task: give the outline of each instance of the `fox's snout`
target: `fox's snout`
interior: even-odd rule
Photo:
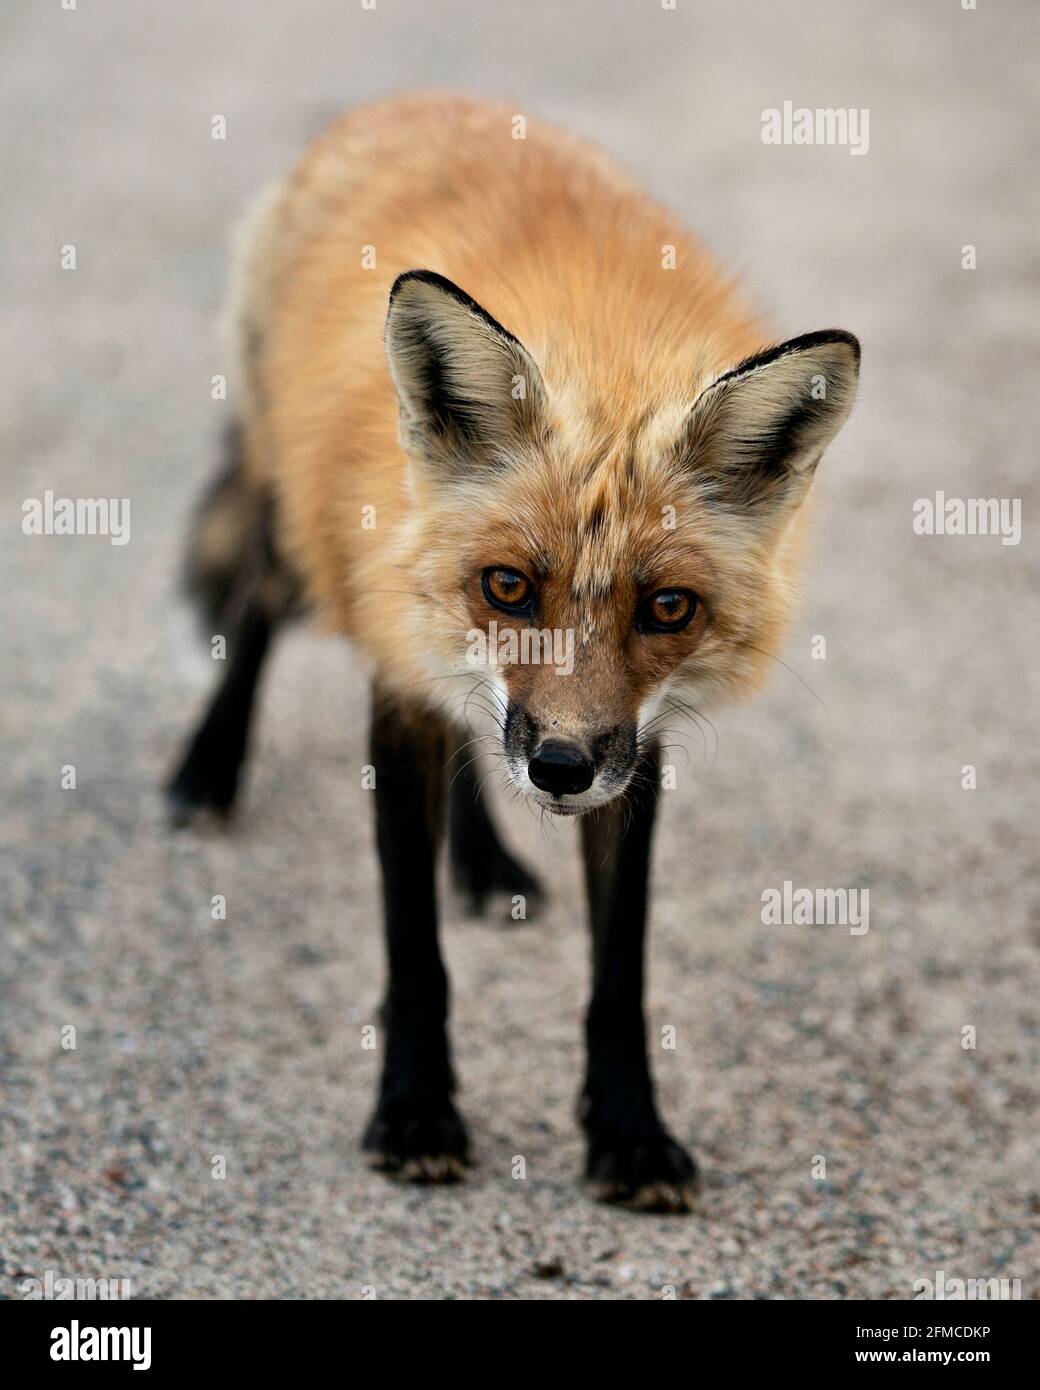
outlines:
[[[586,755],[579,745],[555,739],[549,739],[542,743],[529,760],[527,771],[532,782],[538,789],[558,798],[567,795],[575,795],[586,791],[592,784],[595,774],[595,766],[591,758]]]
[[[546,720],[545,726],[522,707],[511,702],[503,733],[507,767],[514,783],[538,803],[557,814],[573,815],[605,803],[626,788],[636,763],[637,741],[635,725],[613,725],[591,735],[583,730],[561,729],[559,719]]]

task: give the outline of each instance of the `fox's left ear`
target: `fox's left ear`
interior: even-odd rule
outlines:
[[[392,286],[386,324],[386,349],[400,404],[402,446],[410,455],[422,458],[442,479],[464,479],[499,466],[523,438],[529,436],[543,418],[543,383],[536,364],[520,342],[453,282],[434,272],[419,270],[403,273]]]
[[[842,330],[825,330],[789,340],[742,362],[703,388],[687,417],[679,447],[680,455],[709,501],[758,513],[802,501],[821,455],[848,417],[857,390],[860,350],[856,337]]]

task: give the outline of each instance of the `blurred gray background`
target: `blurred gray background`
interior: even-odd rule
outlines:
[[[21,0],[0,17],[3,176],[0,424],[3,434],[2,936],[0,940],[0,1292],[16,1298],[25,1276],[126,1277],[141,1296],[394,1297],[653,1298],[671,1284],[681,1297],[906,1298],[919,1277],[1018,1277],[1034,1297],[1040,1260],[1037,1098],[1040,1021],[1040,887],[1037,877],[1037,146],[1040,8],[1030,3],[942,0],[705,0],[536,3],[321,0],[275,3]],[[678,761],[679,788],[665,797],[656,859],[650,1033],[675,1025],[677,1050],[653,1049],[664,1112],[706,1173],[701,1211],[685,1221],[608,1210],[579,1195],[580,1141],[574,1121],[587,964],[573,825],[543,833],[522,808],[503,815],[505,832],[551,883],[544,917],[518,930],[445,912],[462,1101],[480,1162],[466,1188],[396,1188],[362,1167],[357,1146],[380,1061],[359,1043],[381,993],[382,961],[369,797],[361,788],[367,697],[363,669],[341,645],[294,630],[271,664],[241,816],[227,838],[169,834],[156,790],[214,674],[175,588],[185,524],[234,404],[210,400],[210,376],[228,370],[214,332],[233,221],[248,199],[344,106],[412,86],[458,87],[507,99],[590,136],[675,207],[746,285],[778,338],[836,324],[861,335],[865,360],[858,408],[821,470],[819,520],[801,617],[769,692],[751,708],[716,713],[717,744]],[[132,498],[132,541],[24,536],[21,503],[45,492]],[[911,504],[935,493],[1022,498],[1024,539],[915,537]],[[870,888],[870,931],[761,925],[761,891],[783,884]],[[870,108],[870,151],[762,145],[761,111],[784,104]],[[227,141],[209,138],[213,115],[227,117]],[[216,893],[227,896],[227,922],[210,920]],[[59,248],[72,243],[79,265],[62,272]],[[977,246],[978,269],[961,270],[964,244]],[[977,766],[977,790],[960,789],[965,763]],[[78,788],[61,790],[59,768],[72,763]]]

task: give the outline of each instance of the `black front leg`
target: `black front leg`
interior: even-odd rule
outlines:
[[[586,1022],[588,1064],[580,1111],[587,1138],[586,1178],[595,1196],[652,1211],[689,1211],[692,1206],[697,1172],[692,1159],[665,1129],[658,1115],[647,1055],[643,1006],[644,944],[651,842],[658,787],[658,753],[655,748],[644,753],[628,795],[582,818],[582,837],[593,944],[593,989]]]
[[[382,872],[389,980],[383,1015],[387,1038],[379,1098],[362,1144],[373,1165],[415,1182],[457,1181],[468,1158],[467,1134],[451,1100],[454,1083],[447,1032],[448,980],[438,947],[435,872],[444,787],[444,731],[434,715],[402,704],[374,689],[370,757],[375,773],[377,843]]]

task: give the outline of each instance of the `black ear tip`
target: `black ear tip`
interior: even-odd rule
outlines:
[[[485,318],[490,318],[479,304],[475,301],[453,281],[438,272],[426,269],[414,269],[402,273],[396,277],[390,291],[388,307],[392,306],[396,298],[409,287],[415,285],[432,288],[447,296],[456,303]]]
[[[779,360],[823,346],[840,344],[851,350],[854,366],[858,372],[860,357],[860,343],[855,335],[840,329],[827,329],[809,333],[784,341],[746,358],[717,378],[711,385],[716,387],[721,383],[746,376],[749,372],[769,366]]]
[[[861,347],[859,339],[853,334],[844,330],[836,329],[830,331],[834,342],[842,342],[850,348],[857,364],[859,364],[861,357]]]
[[[854,334],[843,329],[831,328],[810,333],[791,340],[786,344],[781,346],[781,351],[801,350],[840,345],[851,352],[853,366],[858,373],[861,357],[861,348],[859,340]]]
[[[391,286],[388,303],[388,316],[401,292],[414,284],[431,287],[448,297],[458,306],[467,311],[509,342],[519,345],[518,340],[480,304],[450,279],[434,271],[423,269],[414,269],[399,274]]]
[[[405,287],[411,283],[430,284],[436,285],[440,288],[450,287],[452,283],[434,272],[423,269],[414,269],[399,274],[392,284],[389,295],[389,304],[393,304],[394,300]]]
[[[802,350],[813,347],[840,344],[850,348],[858,365],[861,354],[860,342],[854,334],[842,329],[832,328],[810,333],[790,340],[785,344],[781,345],[781,349],[792,350]]]
[[[858,338],[850,332],[840,329],[827,329],[806,336],[806,345],[841,345],[850,349],[855,365],[858,369],[861,357],[861,346]]]

